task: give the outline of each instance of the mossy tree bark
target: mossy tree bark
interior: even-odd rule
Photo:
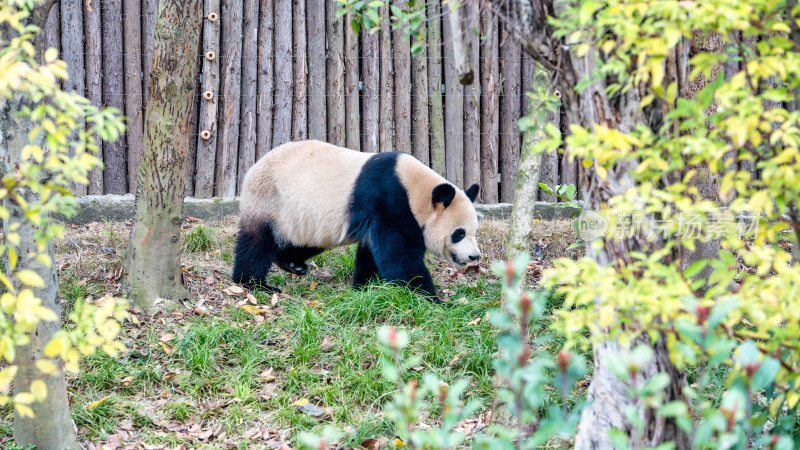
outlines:
[[[146,139],[138,176],[135,219],[131,234],[127,263],[128,282],[131,301],[151,312],[158,298],[176,298],[184,295],[180,271],[179,255],[185,174],[191,136],[190,116],[196,89],[194,74],[201,27],[202,0],[187,0],[183,2],[161,2],[156,28],[156,35],[146,114]]]
[[[47,396],[44,401],[31,404],[34,414],[32,418],[24,417],[14,411],[14,438],[19,448],[76,449],[80,448],[70,415],[64,373],[62,369],[54,374],[43,378],[47,389]],[[24,210],[7,196],[3,204],[11,216],[3,222],[3,228],[8,231],[13,223],[20,223],[17,270],[30,269],[38,273],[45,282],[46,287],[34,290],[34,294],[41,299],[41,305],[52,310],[59,316],[61,311],[55,263],[48,268],[36,261],[35,256],[40,254],[35,238],[38,228],[25,218]],[[17,114],[22,108],[34,108],[36,104],[18,94],[0,104],[0,175],[13,172],[21,160],[22,149],[29,144],[28,137],[34,123],[27,118]],[[32,362],[42,357],[44,348],[60,328],[60,322],[41,321],[30,334],[30,344],[16,348],[16,361],[21,364],[14,381],[15,389],[27,390],[32,381],[42,376],[34,367]],[[43,29],[48,16],[52,2],[34,8],[28,20]],[[34,38],[33,42],[37,55],[44,55],[45,48],[44,33],[39,33]],[[29,202],[36,201],[36,194],[30,190],[22,191],[22,197]],[[45,253],[54,259],[52,243],[47,246]]]

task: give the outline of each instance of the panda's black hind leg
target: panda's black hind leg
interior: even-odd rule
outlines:
[[[299,247],[291,245],[280,250],[277,255],[276,265],[285,271],[297,275],[305,275],[308,271],[308,267],[305,261],[310,258],[324,251],[324,249],[316,247]]]
[[[380,278],[378,268],[376,264],[371,250],[369,246],[362,242],[358,244],[355,263],[355,267],[353,281],[353,287],[358,289],[364,286],[373,280],[376,280]]]
[[[276,260],[279,250],[275,237],[270,226],[266,224],[253,231],[240,228],[237,236],[232,277],[233,281],[241,284],[249,289],[260,288],[272,292],[282,292],[278,288],[270,286],[266,283],[267,274],[272,264]]]

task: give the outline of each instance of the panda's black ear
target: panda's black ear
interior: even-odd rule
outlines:
[[[449,206],[454,198],[456,193],[455,189],[453,185],[448,183],[442,183],[434,188],[432,192],[432,202],[434,206],[438,203],[442,203],[445,209]]]
[[[470,201],[474,203],[478,195],[480,189],[478,184],[474,184],[468,188],[465,192]]]

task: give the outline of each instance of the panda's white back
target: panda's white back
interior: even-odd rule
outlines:
[[[357,178],[371,154],[349,150],[319,141],[304,141],[284,144],[272,150],[259,160],[248,172],[245,178],[241,196],[242,226],[260,226],[267,220],[279,234],[279,238],[298,246],[331,248],[352,243],[347,240],[349,220],[348,207]]]

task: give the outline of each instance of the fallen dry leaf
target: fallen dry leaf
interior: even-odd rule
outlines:
[[[92,410],[93,409],[108,399],[111,396],[106,396],[88,405],[86,409],[88,410]]]
[[[274,371],[272,367],[270,367],[262,372],[259,376],[266,382],[268,383],[274,381],[275,381],[276,377],[274,375]]]
[[[367,439],[363,441],[360,443],[360,447],[367,450],[379,450],[380,448],[380,442],[378,439],[370,438],[372,439]]]
[[[121,380],[122,384],[125,386],[129,386],[134,379],[134,378],[132,375]]]
[[[468,325],[474,326],[478,324],[481,320],[481,319],[479,316],[475,316],[474,320],[473,320],[469,322],[468,321]]]
[[[164,351],[169,354],[173,352],[174,350],[174,346],[168,343],[161,341],[159,342]]]
[[[165,334],[160,337],[160,341],[166,342],[169,341],[175,337],[176,336],[172,333],[168,333],[166,334]]]
[[[271,304],[273,308],[274,307],[278,304],[278,295],[277,293],[273,293],[271,300]]]
[[[255,296],[250,293],[247,293],[246,296],[247,300],[254,305],[258,305],[258,301],[255,297]]]
[[[263,314],[269,312],[269,310],[256,306],[246,304],[238,306],[242,309],[253,315]]]
[[[222,292],[224,292],[230,295],[240,295],[244,294],[244,290],[241,286],[235,285],[230,285]]]
[[[305,405],[309,403],[309,400],[305,398],[301,398],[291,404],[294,406],[298,406],[299,407]]]

